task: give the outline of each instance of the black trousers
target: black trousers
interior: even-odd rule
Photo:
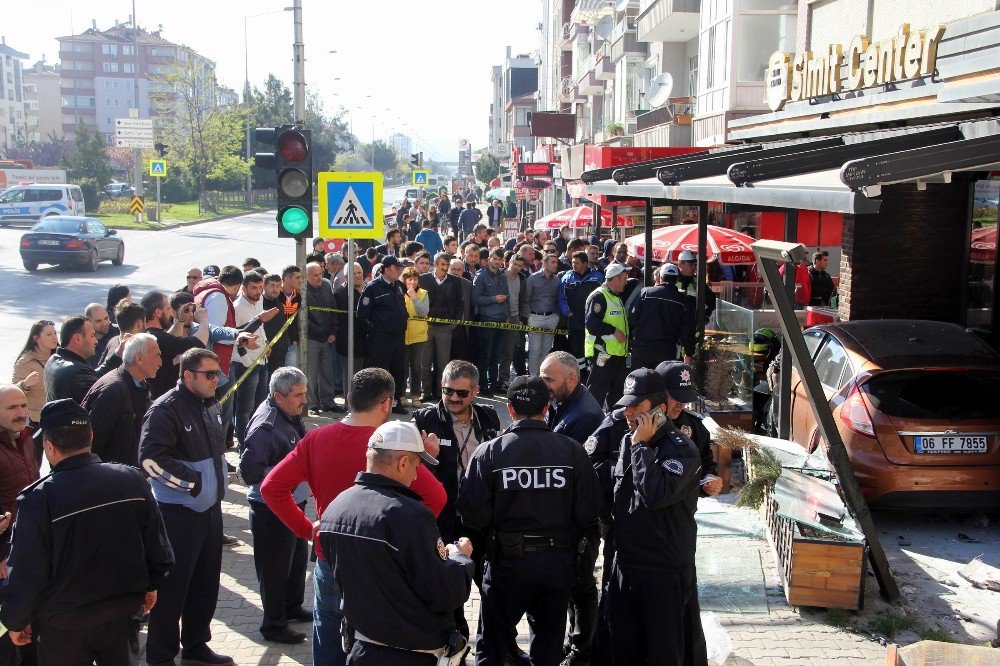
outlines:
[[[538,666],[558,665],[563,659],[562,642],[565,631],[568,600],[575,577],[575,551],[568,548],[528,552],[518,559],[487,561],[484,574],[476,653],[476,666],[503,666],[506,653],[516,638],[518,621],[526,614],[532,634],[530,648],[531,663]]]
[[[597,624],[598,598],[598,589],[594,569],[600,547],[600,540],[588,540],[586,549],[579,557],[576,576],[569,599],[569,630],[566,642],[570,649],[582,661],[591,661],[590,655]]]
[[[264,615],[260,628],[261,633],[281,630],[288,625],[287,613],[301,608],[304,601],[305,578],[308,558],[308,542],[292,533],[265,504],[255,501],[249,501],[249,519],[253,542],[254,563],[260,588]],[[298,505],[305,510],[304,502]]]
[[[607,595],[606,614],[614,663],[653,666],[703,666],[707,661],[707,650],[701,624],[697,592],[696,571],[693,565],[666,571],[654,571],[623,568],[615,561]]]
[[[375,332],[370,334],[368,341],[368,354],[366,358],[366,368],[376,367],[385,369],[392,375],[395,385],[394,397],[398,401],[402,398],[405,388],[405,335],[391,335]]]
[[[664,361],[673,361],[677,360],[677,347],[676,343],[663,345],[662,348],[654,349],[642,349],[634,348],[632,352],[632,369],[644,368],[655,369],[658,364]]]
[[[150,613],[146,654],[148,664],[172,663],[182,644],[184,654],[201,649],[211,638],[210,624],[215,611],[219,594],[222,551],[222,515],[221,504],[217,504],[201,514],[182,507],[161,503],[159,505],[176,561],[174,566],[158,590],[157,602]]]
[[[137,666],[139,662],[139,622],[134,618],[124,617],[94,626],[72,629],[47,627],[43,624],[33,627],[35,635],[33,639],[37,644],[37,665],[42,666],[90,666],[96,662],[97,666]]]
[[[603,365],[598,365],[599,352],[589,359],[590,374],[588,382],[588,388],[599,404],[604,405],[607,399],[607,410],[611,411],[615,403],[622,397],[624,388],[624,381],[627,373],[625,364],[626,358],[622,356],[611,356],[606,359]]]
[[[353,648],[347,658],[347,663],[352,666],[434,666],[438,660],[432,655],[377,645],[361,641],[355,641]]]

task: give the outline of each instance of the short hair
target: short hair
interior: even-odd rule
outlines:
[[[457,242],[458,239],[453,235],[447,235],[442,239],[442,243],[443,247],[445,247],[452,242]]]
[[[344,264],[346,263],[344,257],[341,253],[337,252],[329,252],[324,257],[324,263],[335,263]]]
[[[59,345],[66,348],[74,335],[80,333],[84,330],[84,326],[89,320],[82,316],[73,316],[68,318],[62,323],[59,334]]]
[[[410,241],[405,245],[403,250],[404,256],[409,256],[424,249],[424,245],[422,243],[415,241]]]
[[[425,218],[422,222],[422,227],[427,228],[431,227],[433,225],[433,221],[429,218]]]
[[[153,334],[145,333],[138,333],[129,338],[126,342],[122,354],[122,359],[123,365],[128,366],[134,365],[138,356],[146,352],[147,343],[152,342],[156,345],[157,341]]]
[[[89,449],[92,442],[92,430],[90,425],[71,425],[44,429],[43,440],[48,441],[62,454]]]
[[[242,280],[242,284],[244,287],[252,283],[263,283],[264,278],[261,274],[255,271],[250,271],[245,273]]]
[[[394,235],[400,235],[401,237],[402,231],[396,228],[394,228],[389,230],[386,234],[386,239],[387,243]]]
[[[430,262],[431,258],[431,255],[429,251],[425,250],[419,251],[414,258],[415,262],[416,261],[422,258],[427,258]]]
[[[436,264],[441,260],[450,261],[453,257],[447,253],[443,251],[438,251],[440,252],[436,253],[433,259],[433,263]]]
[[[646,395],[645,398],[650,400],[652,406],[655,407],[660,405],[664,405],[668,404],[669,394],[665,391],[661,391]]]
[[[372,261],[378,254],[378,250],[374,247],[368,247],[365,252],[365,257]]]
[[[275,273],[271,273],[266,275],[264,279],[265,283],[276,282],[280,282],[282,279],[282,275]]]
[[[217,362],[219,360],[216,354],[207,349],[199,348],[192,348],[184,352],[180,358],[180,372],[182,377],[184,372],[199,369],[203,360],[213,360]]]
[[[365,453],[366,459],[366,472],[373,472],[393,466],[400,457],[406,455],[405,451],[392,450],[372,448],[367,448]]]
[[[496,256],[503,259],[504,255],[504,249],[501,247],[496,247],[489,253],[491,257],[492,256]]]
[[[297,273],[301,273],[300,267],[296,265],[288,265],[282,270],[281,277],[283,279],[292,276]]]
[[[419,278],[419,273],[414,267],[410,266],[411,267],[407,267],[402,271],[400,279],[405,281],[406,279],[413,278]]]
[[[829,257],[829,251],[817,251],[812,254],[812,261],[814,262],[825,257]]]
[[[580,375],[580,370],[578,362],[575,356],[569,352],[563,351],[553,351],[547,355],[543,361],[551,360],[559,364],[564,367],[564,369],[578,376]]]
[[[589,244],[585,239],[581,238],[573,238],[567,245],[567,251],[571,253],[577,248],[581,247],[585,247]]]
[[[307,385],[307,377],[301,370],[293,366],[284,366],[275,370],[270,379],[269,388],[269,394],[279,393],[283,396],[288,396],[295,387],[300,386]]]
[[[489,231],[489,226],[482,222],[476,224],[473,228],[472,232],[474,235],[477,234],[481,231],[485,230]]]
[[[188,292],[180,291],[170,296],[169,301],[170,307],[176,311],[185,305],[195,302],[193,295]],[[147,317],[152,317],[152,311],[147,308]],[[159,304],[157,307],[161,307]]]
[[[324,254],[321,252],[314,252],[306,255],[305,263],[317,263],[321,265],[324,264]]]
[[[95,302],[88,304],[84,310],[84,316],[89,319],[92,319],[94,312],[97,308],[105,309],[107,311],[104,305]]]
[[[243,272],[239,267],[233,266],[225,266],[222,270],[218,279],[221,284],[225,286],[232,286],[241,284],[243,279]]]
[[[452,381],[456,379],[465,378],[469,379],[472,387],[478,386],[480,374],[476,366],[468,361],[462,360],[451,360],[444,368],[442,372],[441,384]]]
[[[252,272],[259,274],[262,278],[268,276],[269,274],[266,268],[262,267],[258,267],[254,268]]]
[[[111,287],[108,292],[106,302],[106,308],[109,312],[113,312],[115,307],[121,300],[130,295],[130,291],[127,285],[117,284]]]
[[[370,411],[380,404],[386,398],[392,398],[395,388],[393,377],[387,370],[380,368],[366,368],[357,372],[354,377],[349,391],[347,401],[352,411],[365,412]]]
[[[571,257],[572,259],[576,259],[581,261],[586,265],[589,261],[589,257],[585,251],[579,251],[573,253]]]
[[[261,267],[260,261],[252,257],[248,257],[243,261],[242,266],[249,266],[252,268],[257,268]]]
[[[128,332],[139,322],[146,322],[147,311],[141,304],[128,302],[123,302],[117,307],[116,317],[119,329],[123,333]]]
[[[151,291],[144,295],[140,302],[140,304],[144,309],[148,317],[152,317],[154,310],[162,308],[167,301],[166,295],[161,292],[155,291]],[[187,292],[176,292],[170,300],[170,306],[174,308],[174,298],[177,298],[179,294],[184,294],[193,301],[193,296]]]

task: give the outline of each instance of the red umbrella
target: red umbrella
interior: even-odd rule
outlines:
[[[994,264],[996,258],[997,226],[990,226],[973,230],[970,252],[970,262],[980,264]]]
[[[717,258],[722,264],[755,264],[755,257],[750,245],[756,241],[753,237],[730,229],[711,225],[707,226],[708,233],[707,262]],[[666,261],[676,262],[679,255],[685,249],[698,254],[698,224],[685,224],[653,229],[653,260],[661,262]],[[632,253],[642,259],[645,255],[645,236],[641,234],[627,238],[625,242]]]
[[[561,210],[538,219],[534,223],[535,231],[550,230],[556,230],[567,224],[572,229],[583,229],[593,224],[593,212],[591,206],[580,206]],[[602,228],[610,229],[612,222],[611,209],[601,208]],[[633,226],[631,218],[619,214],[618,219],[618,227],[629,227]]]

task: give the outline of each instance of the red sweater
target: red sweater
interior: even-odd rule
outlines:
[[[365,471],[368,440],[376,428],[367,426],[355,426],[336,423],[311,430],[285,458],[272,469],[261,484],[261,493],[267,505],[282,522],[300,538],[313,540],[313,523],[293,500],[292,490],[303,481],[308,483],[317,505],[317,519],[322,516],[325,509],[341,492],[354,485],[358,473]],[[436,516],[442,511],[447,499],[444,487],[425,466],[421,465],[411,489],[423,498],[423,502]],[[315,545],[316,556],[323,558],[318,540]]]

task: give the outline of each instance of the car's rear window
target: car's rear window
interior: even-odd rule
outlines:
[[[895,372],[876,375],[864,385],[874,407],[887,416],[909,419],[936,419],[949,420],[972,419],[1000,419],[1000,373],[975,371],[952,372],[943,371],[939,372]]]
[[[30,231],[35,232],[65,233],[72,234],[82,232],[82,224],[79,220],[75,220],[63,218],[52,217],[43,220],[37,223]]]

